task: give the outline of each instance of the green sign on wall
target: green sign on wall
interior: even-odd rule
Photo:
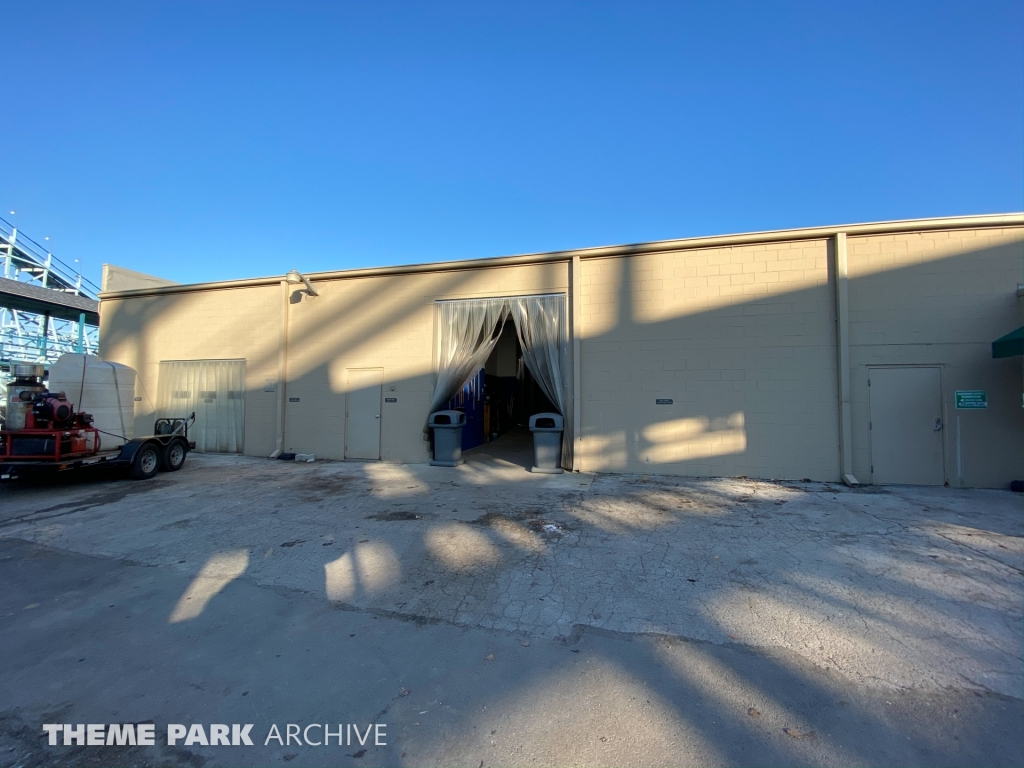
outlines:
[[[959,390],[955,392],[955,405],[956,409],[982,409],[987,408],[987,392],[983,390]]]

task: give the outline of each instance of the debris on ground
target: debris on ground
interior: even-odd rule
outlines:
[[[755,707],[751,707],[746,711],[750,717],[757,718],[761,717],[761,711]]]
[[[552,521],[541,519],[535,519],[527,522],[528,527],[536,531],[551,535],[563,535],[567,530],[564,524]]]
[[[816,738],[816,733],[813,731],[802,732],[794,728],[783,728],[784,733],[785,733],[792,738],[798,740],[812,740]]]
[[[368,516],[364,519],[387,522],[398,521],[406,521],[423,520],[423,515],[408,511],[397,511],[388,513],[379,513]]]
[[[524,639],[520,641],[520,642],[523,647],[529,647],[530,645],[530,640],[526,639]]]
[[[485,661],[493,661],[496,659],[495,658],[494,654],[489,654],[485,657]]]

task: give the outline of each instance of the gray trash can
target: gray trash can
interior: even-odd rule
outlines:
[[[529,418],[529,427],[534,439],[534,465],[530,471],[536,473],[555,474],[564,472],[561,467],[561,445],[563,429],[563,417],[556,413],[538,413]]]
[[[446,410],[433,413],[429,416],[428,425],[433,431],[434,439],[434,459],[429,463],[433,466],[455,467],[465,462],[461,455],[462,431],[465,424],[465,412],[450,410]]]

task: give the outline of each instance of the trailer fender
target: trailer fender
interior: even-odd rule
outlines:
[[[131,440],[123,445],[117,460],[120,462],[125,462],[130,464],[138,450],[143,445],[150,443],[157,445],[158,449],[162,449],[162,445],[155,439],[148,437],[140,437]]]

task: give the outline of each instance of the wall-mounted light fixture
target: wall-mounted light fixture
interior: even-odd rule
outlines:
[[[293,269],[286,274],[286,281],[290,284],[303,284],[307,293],[311,296],[316,296],[320,295],[307,278],[296,270]]]

